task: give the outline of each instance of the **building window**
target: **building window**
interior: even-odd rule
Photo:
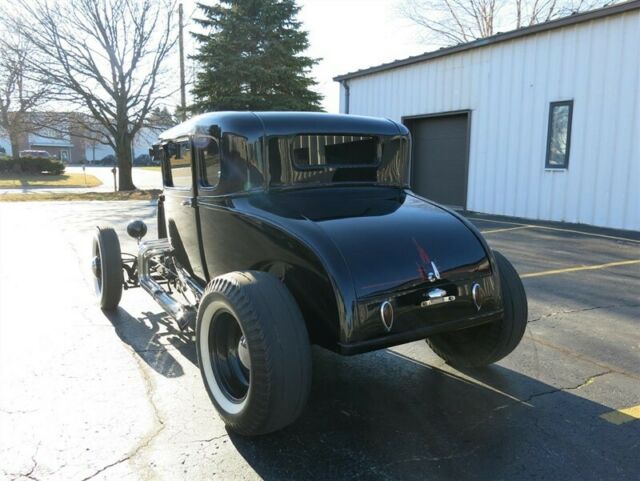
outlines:
[[[550,103],[547,146],[545,168],[554,169],[567,169],[569,161],[572,119],[573,101],[561,101]]]

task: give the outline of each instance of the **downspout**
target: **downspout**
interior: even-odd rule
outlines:
[[[349,114],[350,106],[350,88],[347,80],[343,80],[341,83],[345,91],[345,107],[344,112],[345,114]]]

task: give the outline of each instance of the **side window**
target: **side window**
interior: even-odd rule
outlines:
[[[189,140],[167,144],[168,167],[171,173],[171,181],[173,187],[184,188],[190,188],[192,184],[191,144]]]
[[[220,193],[230,193],[243,192],[251,188],[249,181],[249,167],[248,158],[249,154],[247,146],[246,138],[229,133],[224,133],[220,143],[221,156],[220,175]]]
[[[571,132],[573,101],[564,101],[560,102],[552,102],[550,105],[546,159],[545,168],[554,169],[567,169],[569,160]]]
[[[215,138],[207,136],[198,136],[194,141],[200,157],[200,175],[201,183],[207,187],[217,187],[220,178],[221,162],[221,155],[219,142]]]

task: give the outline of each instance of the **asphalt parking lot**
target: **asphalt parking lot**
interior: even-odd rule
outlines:
[[[529,325],[522,344],[510,357],[487,369],[461,372],[444,365],[422,341],[347,359],[315,348],[312,394],[300,421],[280,433],[247,440],[226,431],[205,393],[197,368],[194,344],[141,290],[125,291],[119,311],[107,316],[95,304],[89,266],[90,240],[95,224],[114,224],[122,234],[129,219],[146,219],[154,233],[154,206],[147,202],[35,203],[0,203],[0,478],[72,480],[103,479],[248,479],[565,480],[636,480],[640,479],[640,241],[637,235],[543,225],[471,215],[492,246],[505,254],[523,277],[529,300]],[[126,240],[124,250],[132,251],[134,243]]]

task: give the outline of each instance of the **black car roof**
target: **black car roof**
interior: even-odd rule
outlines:
[[[353,115],[312,112],[214,112],[198,115],[164,132],[159,135],[160,140],[169,140],[193,134],[199,131],[207,131],[211,125],[219,125],[224,132],[226,125],[237,125],[247,122],[260,121],[266,135],[285,135],[290,134],[317,133],[332,134],[336,133],[353,134],[388,135],[408,134],[408,130],[403,126],[389,119]]]

